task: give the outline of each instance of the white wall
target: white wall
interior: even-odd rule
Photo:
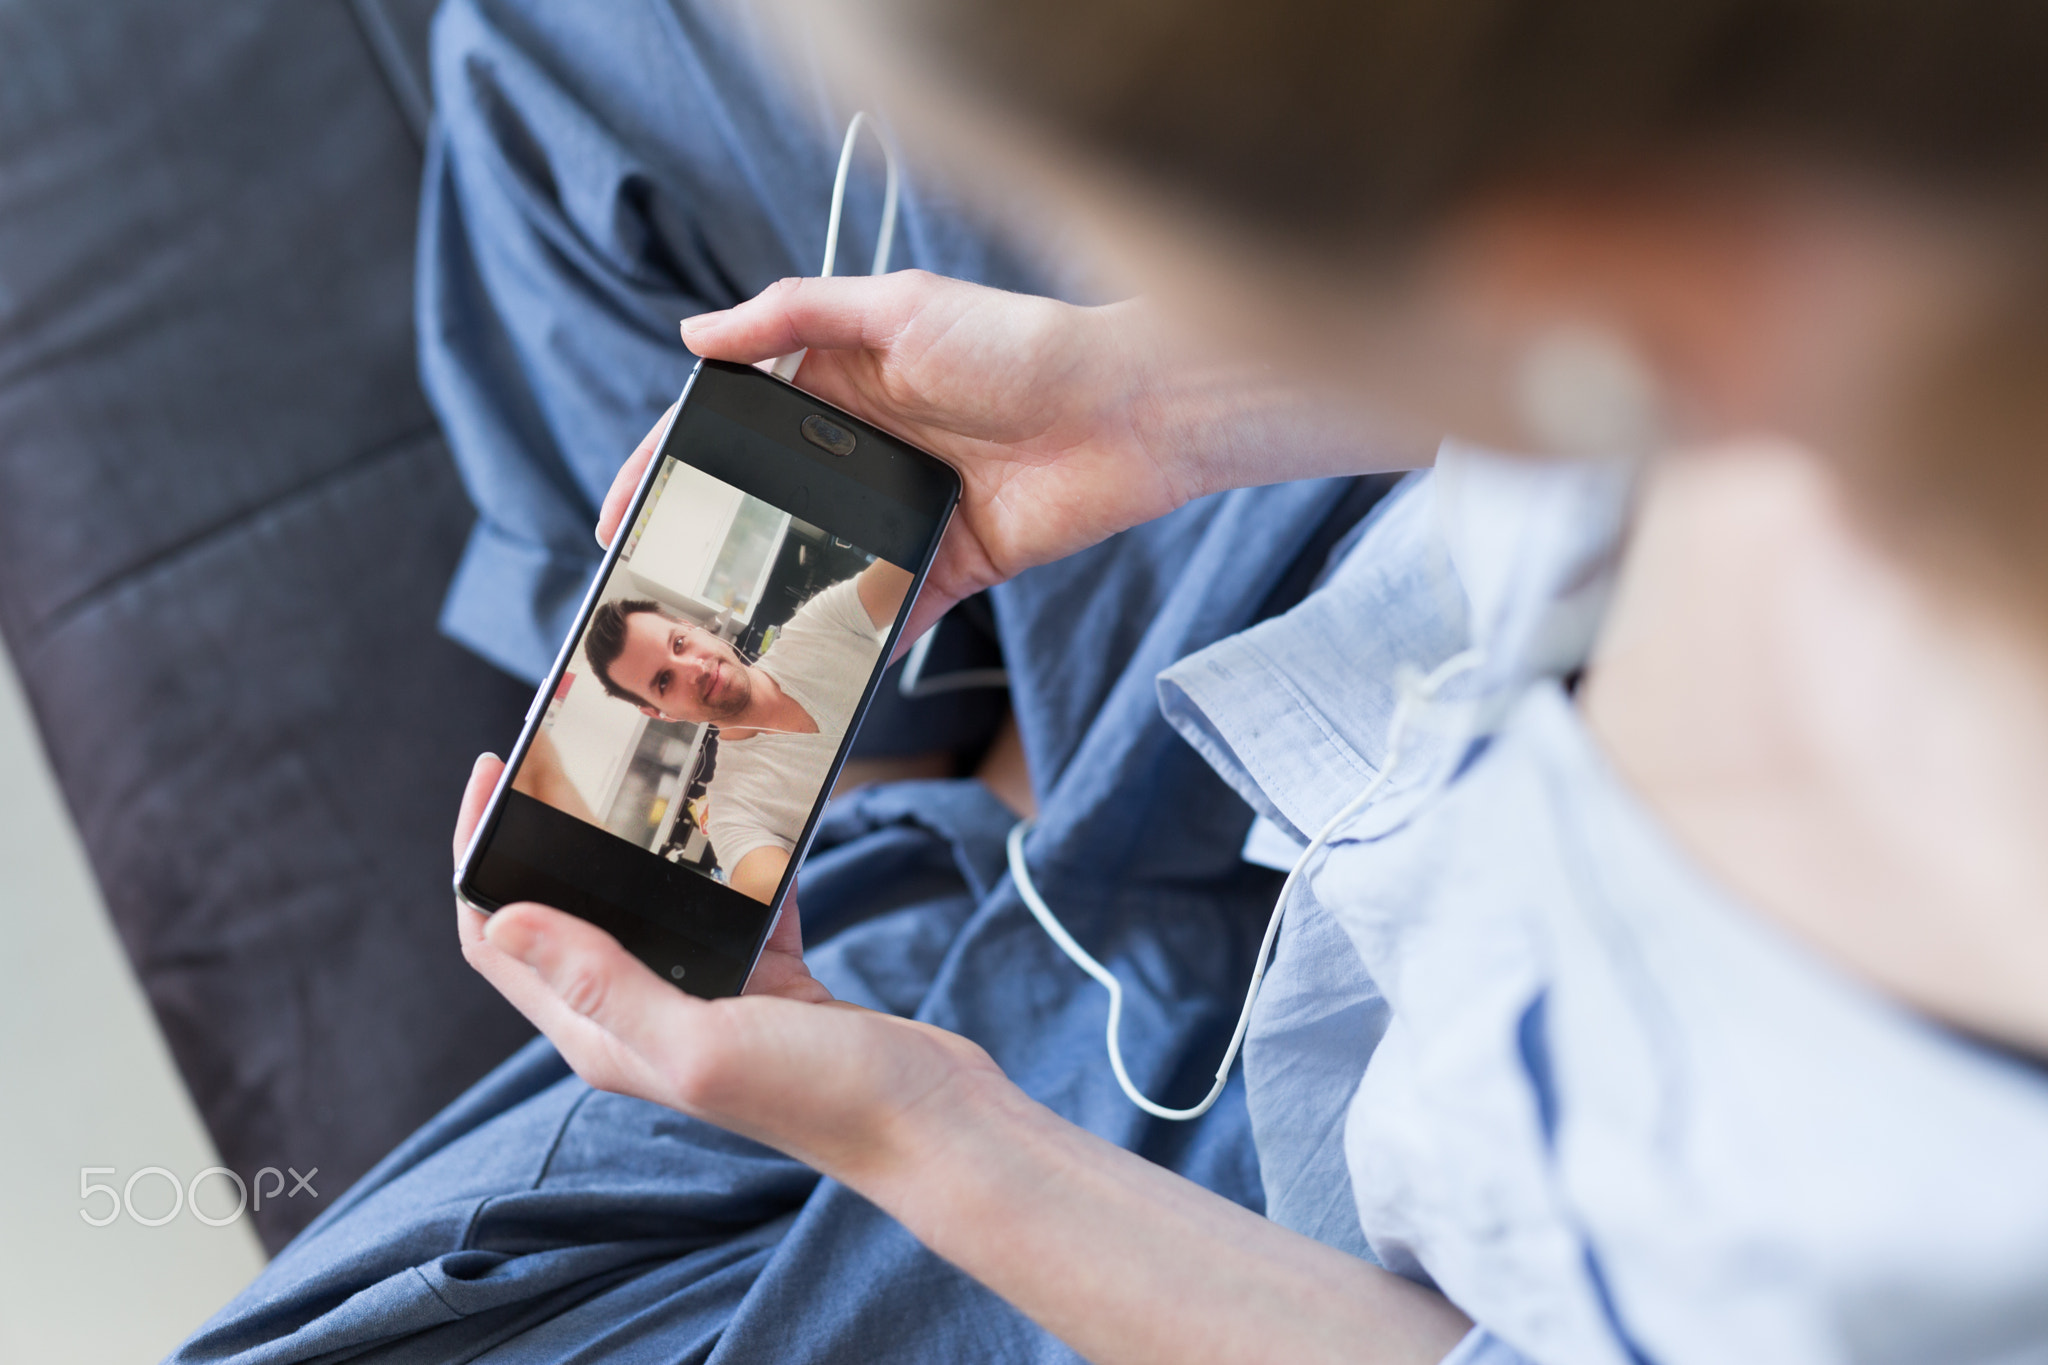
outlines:
[[[144,1167],[162,1167],[185,1183],[219,1162],[113,931],[26,711],[11,665],[0,652],[0,932],[12,967],[0,996],[0,1363],[118,1365],[159,1359],[254,1276],[265,1260],[247,1218],[214,1228],[184,1210],[158,1227],[143,1226],[126,1215],[96,1228],[79,1215],[105,1216],[107,1197],[80,1198],[81,1167],[114,1167],[87,1180],[119,1188]],[[167,1182],[152,1174],[135,1185],[135,1203],[142,1216],[154,1219],[172,1207]],[[232,1207],[232,1185],[211,1176],[199,1187],[208,1217],[223,1218]]]
[[[566,776],[601,822],[606,816],[648,719],[634,705],[609,696],[590,667],[579,644],[569,670],[573,677],[568,696],[553,708],[548,733],[557,750]]]
[[[659,597],[679,603],[694,602],[725,541],[726,536],[745,494],[694,466],[674,465],[632,556],[629,569]]]

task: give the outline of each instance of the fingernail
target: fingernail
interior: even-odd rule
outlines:
[[[509,918],[501,912],[490,916],[484,928],[484,936],[492,945],[508,955],[523,962],[529,962],[543,942],[543,935],[537,928],[513,918]]]
[[[502,763],[502,758],[493,752],[486,751],[478,755],[473,764],[473,773],[481,768],[487,763],[493,762]]]
[[[731,310],[716,310],[683,319],[680,324],[681,333],[686,337],[690,336],[722,319]]]

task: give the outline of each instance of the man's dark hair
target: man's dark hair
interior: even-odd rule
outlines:
[[[608,695],[638,705],[652,705],[651,701],[623,687],[612,678],[610,670],[623,651],[627,637],[627,621],[632,614],[647,612],[661,614],[659,604],[647,598],[604,602],[592,616],[584,639],[583,650],[592,670]]]

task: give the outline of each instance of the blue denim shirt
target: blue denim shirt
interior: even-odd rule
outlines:
[[[1485,660],[1429,704],[1380,796],[1340,826],[1292,907],[1246,1048],[1248,1096],[1271,1217],[1440,1287],[1480,1323],[1460,1362],[2048,1360],[2048,1076],[1933,1026],[1811,955],[1707,879],[1642,809],[1592,745],[1557,679],[1581,661],[1599,619],[1629,488],[1620,469],[1531,465],[1448,449],[1437,468],[1390,500],[1321,590],[1294,611],[1181,660],[1159,679],[1166,715],[1263,816],[1251,844],[1301,845],[1377,773],[1402,678],[1475,646]]]

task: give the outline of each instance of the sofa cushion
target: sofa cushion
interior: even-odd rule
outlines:
[[[263,1166],[319,1167],[322,1203],[527,1036],[524,1024],[461,962],[452,931],[447,828],[472,755],[514,734],[527,692],[436,634],[438,602],[473,518],[414,378],[410,274],[419,149],[391,81],[389,38],[423,32],[424,3],[395,6],[381,56],[358,3],[316,0],[220,5],[197,0],[0,0],[0,623],[124,943],[227,1164],[247,1177]],[[305,1197],[266,1203],[258,1228],[273,1248],[319,1209]]]

